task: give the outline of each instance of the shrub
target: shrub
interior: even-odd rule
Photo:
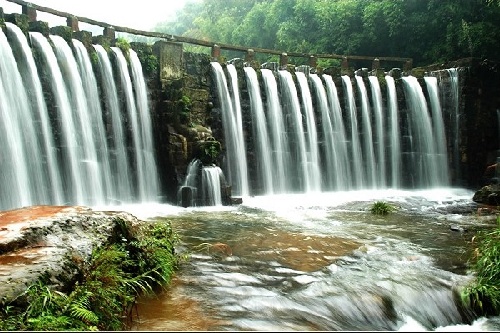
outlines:
[[[370,210],[372,214],[381,215],[386,215],[395,210],[395,208],[391,205],[385,202],[380,201],[376,201],[371,207]]]
[[[157,286],[163,287],[168,284],[181,257],[177,256],[173,247],[179,240],[168,222],[152,222],[133,227],[121,218],[115,218],[115,238],[108,244],[94,250],[88,262],[80,260],[75,263],[80,273],[74,287],[69,294],[55,290],[50,284],[50,277],[43,277],[35,284],[27,288],[24,294],[28,304],[25,309],[8,305],[0,307],[0,330],[14,331],[19,330],[39,331],[74,330],[123,330],[126,326],[126,321],[130,319],[135,300],[141,294],[152,294]]]
[[[473,237],[473,241],[477,244],[475,251],[475,256],[469,260],[470,267],[474,271],[475,277],[474,281],[467,285],[462,292],[462,300],[476,312],[480,315],[498,315],[500,312],[500,223],[500,217],[497,217],[497,226],[494,230],[484,231],[480,231]]]

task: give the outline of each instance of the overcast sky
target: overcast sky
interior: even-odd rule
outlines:
[[[125,0],[30,0],[31,3],[61,11],[113,25],[149,31],[158,23],[163,21],[173,16],[176,10],[184,6],[186,2],[189,2],[193,0],[139,0],[135,1]],[[50,27],[58,25],[66,25],[66,18],[60,19],[52,15],[41,12],[37,12],[37,20],[45,21],[49,22]],[[0,0],[0,7],[2,7],[5,13],[21,13],[21,6],[4,0]],[[85,31],[85,26],[82,22],[80,29]]]

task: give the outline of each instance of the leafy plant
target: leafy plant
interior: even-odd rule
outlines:
[[[128,61],[130,47],[130,43],[124,38],[122,37],[118,37],[115,41],[115,45],[116,47],[120,48],[124,55],[127,59]]]
[[[461,294],[462,300],[480,315],[497,315],[500,311],[500,221],[500,217],[497,217],[497,227],[491,231],[479,231],[473,239],[477,246],[475,250],[475,255],[470,261],[470,265],[475,274],[475,280],[468,285],[463,290]]]
[[[80,272],[78,280],[69,295],[57,290],[49,284],[50,278],[45,277],[27,289],[23,295],[26,299],[28,306],[24,309],[8,305],[0,305],[0,330],[33,330],[37,331],[48,330],[122,330],[126,327],[124,320],[131,318],[131,312],[139,295],[153,293],[156,286],[164,286],[170,281],[180,257],[176,255],[174,247],[178,240],[168,221],[142,224],[135,226],[120,218],[115,218],[115,236],[109,244],[93,250],[89,263],[79,259],[74,263]]]
[[[375,201],[377,202],[373,203],[370,209],[370,210],[372,214],[381,215],[386,215],[395,210],[395,207],[385,202],[381,201]]]

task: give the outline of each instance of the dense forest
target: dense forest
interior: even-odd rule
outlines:
[[[471,57],[498,61],[500,53],[500,0],[191,0],[172,20],[158,23],[154,30],[159,32],[251,48],[264,48],[287,52],[298,52],[312,54],[328,54],[382,57],[402,57],[413,58],[413,66],[422,66]],[[259,59],[267,62],[273,59]]]

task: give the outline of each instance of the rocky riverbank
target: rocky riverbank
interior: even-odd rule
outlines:
[[[116,218],[135,224],[141,222],[134,216],[125,212],[111,212],[95,211],[88,207],[76,206],[33,206],[18,209],[0,212],[0,295],[2,304],[15,303],[27,288],[43,276],[48,278],[56,288],[67,288],[72,278],[78,272],[70,264],[76,260],[89,260],[93,249],[109,241],[116,232]]]

